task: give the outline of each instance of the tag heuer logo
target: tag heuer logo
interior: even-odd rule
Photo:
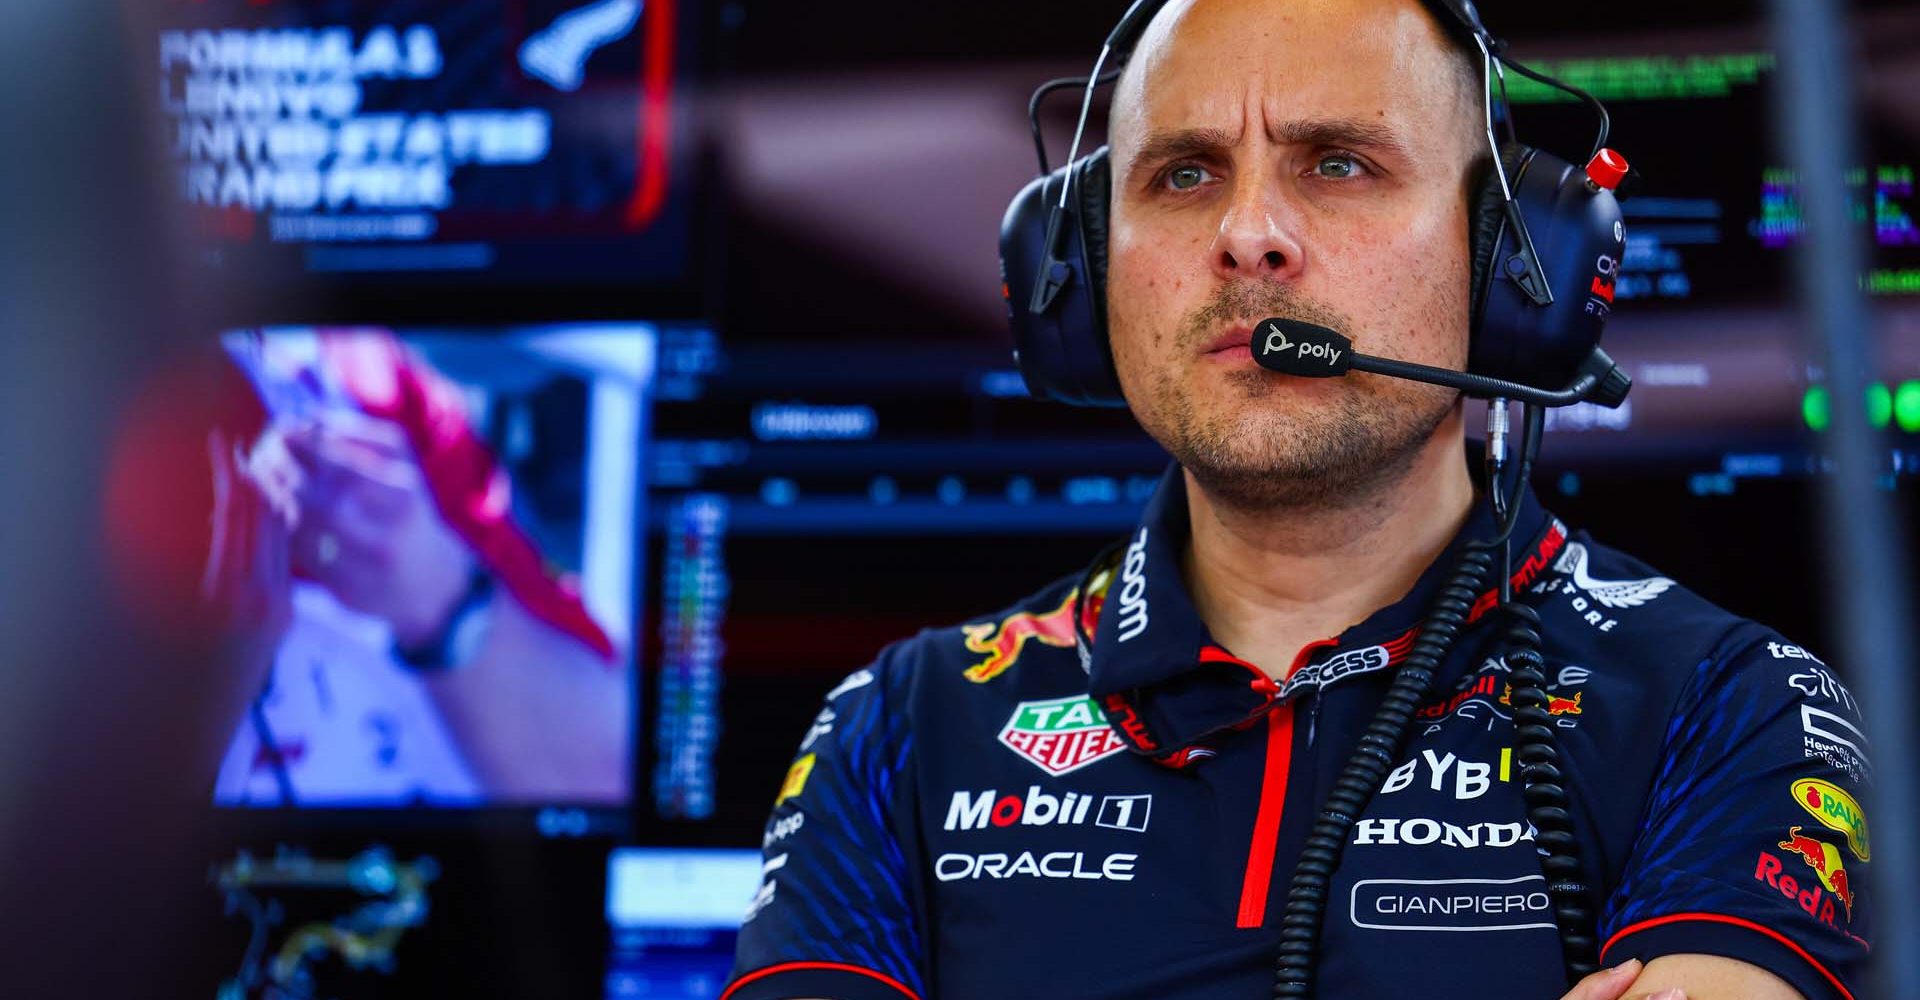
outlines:
[[[1122,751],[1126,746],[1110,727],[1104,714],[1093,699],[1087,696],[1071,696],[1052,700],[1021,702],[999,735],[1000,742],[1051,775],[1063,775]]]

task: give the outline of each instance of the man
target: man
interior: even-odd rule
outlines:
[[[1271,995],[1280,913],[1308,829],[1465,543],[1493,531],[1465,459],[1462,403],[1452,391],[1376,377],[1295,380],[1253,366],[1250,328],[1268,315],[1305,319],[1352,334],[1355,350],[1460,370],[1468,357],[1467,192],[1484,153],[1479,80],[1429,11],[1414,0],[1175,0],[1148,26],[1113,96],[1109,316],[1115,368],[1138,422],[1177,459],[1120,558],[1062,580],[1001,614],[899,643],[834,689],[781,790],[765,837],[766,875],[744,925],[730,998],[1247,997]],[[1328,889],[1316,960],[1318,996],[1851,998],[1867,949],[1862,882],[1871,847],[1856,801],[1866,767],[1853,697],[1816,658],[1562,525],[1527,496],[1514,533],[1515,595],[1542,616],[1549,703],[1582,859],[1598,893],[1602,970],[1567,991],[1561,945],[1520,783],[1497,614],[1470,622],[1442,665],[1391,774],[1354,825]],[[1082,581],[1091,654],[1084,668],[1073,647]]]

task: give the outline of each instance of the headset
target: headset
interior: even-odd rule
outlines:
[[[1296,376],[1325,377],[1359,370],[1447,386],[1488,401],[1486,484],[1496,523],[1494,536],[1472,542],[1436,600],[1363,738],[1327,795],[1297,863],[1281,924],[1274,997],[1310,997],[1328,888],[1350,830],[1404,748],[1413,717],[1479,595],[1492,582],[1507,623],[1499,648],[1510,672],[1516,745],[1529,820],[1535,828],[1570,985],[1596,968],[1596,895],[1584,872],[1547,704],[1538,612],[1511,599],[1511,536],[1542,434],[1545,408],[1587,402],[1616,408],[1631,389],[1631,380],[1599,346],[1626,240],[1616,189],[1630,173],[1625,159],[1606,146],[1610,118],[1593,95],[1514,62],[1484,25],[1472,0],[1423,0],[1456,43],[1480,58],[1488,158],[1469,203],[1470,347],[1465,373],[1357,354],[1340,333],[1281,316],[1256,324],[1250,348],[1260,365]],[[1107,146],[1078,157],[1095,90],[1119,77],[1108,60],[1127,53],[1166,0],[1134,0],[1107,37],[1089,76],[1048,81],[1035,91],[1028,108],[1041,174],[1015,197],[1002,220],[1000,243],[1003,286],[1019,369],[1033,397],[1085,406],[1125,406],[1109,343],[1105,297],[1111,178]],[[1577,97],[1598,116],[1597,136],[1584,168],[1518,141],[1505,91],[1506,68]],[[1038,115],[1047,94],[1071,87],[1085,88],[1067,163],[1050,170]],[[1346,346],[1343,365],[1314,365],[1262,351],[1263,331],[1279,338]],[[1523,403],[1523,419],[1511,477],[1507,452],[1509,400]],[[1079,592],[1118,549],[1112,546],[1089,567]],[[1504,143],[1494,131],[1495,89],[1506,125]],[[1076,634],[1084,658],[1091,638]]]
[[[1471,345],[1467,372],[1508,383],[1504,394],[1484,385],[1473,395],[1523,397],[1512,385],[1542,389],[1561,387],[1593,359],[1613,298],[1614,277],[1624,248],[1622,217],[1613,190],[1629,171],[1623,157],[1605,146],[1609,126],[1604,106],[1592,96],[1502,57],[1504,45],[1487,32],[1470,0],[1424,0],[1449,26],[1471,38],[1487,75],[1504,87],[1505,67],[1574,94],[1595,110],[1601,124],[1585,169],[1514,139],[1511,113],[1506,114],[1507,142],[1495,138],[1492,94],[1486,100],[1486,135],[1490,156],[1469,207]],[[1028,107],[1042,173],[1013,199],[1001,223],[1000,244],[1003,286],[1019,369],[1033,397],[1087,406],[1124,406],[1108,338],[1106,296],[1110,171],[1107,146],[1077,159],[1096,87],[1119,75],[1101,72],[1109,59],[1128,50],[1166,0],[1135,0],[1105,42],[1090,77],[1050,81],[1037,90]],[[1049,171],[1037,113],[1047,93],[1081,84],[1085,90],[1067,164]],[[1622,381],[1618,368],[1607,363],[1604,374]],[[1604,404],[1625,388],[1595,397]]]

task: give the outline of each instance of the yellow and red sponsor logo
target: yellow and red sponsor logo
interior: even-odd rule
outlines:
[[[816,754],[809,753],[796,759],[790,768],[783,782],[775,803],[776,807],[798,796],[802,793],[816,761]]]
[[[1583,714],[1581,703],[1584,691],[1576,694],[1571,699],[1547,693],[1547,711],[1551,716]],[[1511,707],[1510,698],[1512,689],[1511,685],[1507,685],[1498,701],[1499,704]]]
[[[1074,645],[1073,611],[1079,593],[1077,589],[1070,592],[1058,607],[1043,613],[1021,612],[1000,621],[962,626],[966,650],[986,657],[967,668],[963,675],[973,683],[987,683],[1014,665],[1026,643],[1031,639],[1053,647],[1069,648]],[[1082,626],[1091,634],[1103,604],[1110,573],[1101,573],[1083,605]]]
[[[1802,833],[1802,827],[1797,825],[1790,828],[1788,838],[1777,845],[1783,852],[1800,856],[1809,867],[1813,868],[1821,884],[1844,904],[1849,924],[1854,897],[1850,887],[1849,876],[1838,847]]]
[[[1830,782],[1820,779],[1798,779],[1791,784],[1791,793],[1796,801],[1822,824],[1844,835],[1850,850],[1860,861],[1870,861],[1868,829],[1863,810],[1858,802],[1845,791]]]

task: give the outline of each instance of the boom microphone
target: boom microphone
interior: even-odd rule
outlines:
[[[1478,397],[1503,397],[1547,407],[1560,407],[1587,400],[1609,408],[1619,407],[1631,386],[1631,378],[1597,346],[1568,386],[1560,390],[1545,390],[1506,380],[1353,352],[1350,339],[1331,329],[1304,321],[1275,317],[1256,324],[1249,347],[1256,362],[1269,370],[1301,377],[1338,377],[1354,370],[1458,389]]]

